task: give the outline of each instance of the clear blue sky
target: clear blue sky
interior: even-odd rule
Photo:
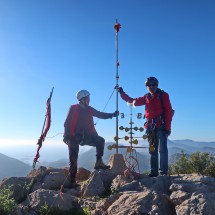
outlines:
[[[15,142],[19,140],[37,140],[41,132],[46,110],[46,102],[52,87],[55,87],[52,102],[52,124],[48,136],[52,136],[63,131],[63,125],[70,105],[76,103],[75,93],[82,88],[91,91],[91,105],[98,110],[103,109],[115,86],[115,32],[113,27],[117,18],[122,27],[119,33],[119,85],[132,97],[138,97],[143,95],[147,92],[144,83],[147,76],[156,76],[159,80],[159,87],[169,93],[173,108],[176,110],[172,125],[172,133],[169,139],[191,139],[199,141],[215,141],[215,91],[214,87],[215,69],[215,0],[120,0],[30,0],[0,0],[0,133],[1,145],[7,139]],[[115,134],[115,119],[111,120],[99,120],[96,128],[99,134],[108,141],[112,141]],[[115,93],[104,111],[112,113],[115,109]],[[119,103],[119,110],[127,115],[130,111],[129,107],[120,98]],[[129,117],[119,121],[119,125],[128,125]],[[62,134],[53,139],[62,145]],[[133,109],[135,113],[143,112],[144,106]],[[136,121],[138,126],[144,123],[144,119],[142,122]]]

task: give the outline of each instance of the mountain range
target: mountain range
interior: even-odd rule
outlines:
[[[169,162],[171,163],[177,160],[180,156],[181,151],[183,150],[185,154],[189,157],[189,155],[197,151],[202,152],[208,152],[215,155],[215,142],[199,142],[187,139],[188,140],[168,140]],[[17,176],[25,176],[33,168],[28,164],[15,158],[10,157],[0,153],[0,180],[6,177]],[[79,153],[78,166],[83,167],[91,171],[93,170],[94,165],[96,157],[96,150],[93,146],[86,151]],[[148,148],[142,148],[137,150],[137,157],[139,165],[140,172],[145,172],[143,171],[149,170],[149,157]],[[61,168],[69,165],[69,161],[68,157],[63,157],[60,159],[56,159],[56,161],[53,161],[53,156],[51,160],[44,161],[40,163],[35,167],[42,166],[48,166]],[[112,154],[117,152],[114,150],[108,150],[106,146],[114,144],[112,143],[106,143],[103,159],[106,164],[108,163],[111,155]],[[146,141],[139,141],[138,146],[143,146],[147,147],[148,145]],[[119,152],[125,156],[127,150],[119,148]],[[124,142],[122,145],[126,145]],[[64,155],[68,156],[68,154]],[[51,151],[48,152],[51,153]]]
[[[0,154],[0,180],[1,180],[8,177],[19,176],[26,176],[31,169],[31,166],[17,159],[9,157],[1,153]]]

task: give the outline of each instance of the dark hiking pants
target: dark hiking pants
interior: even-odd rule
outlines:
[[[77,137],[73,137],[68,143],[69,155],[69,162],[70,160],[69,166],[70,166],[69,170],[71,177],[75,177],[77,172],[77,165],[79,149],[79,145],[82,141],[82,140],[81,136],[75,136]],[[105,139],[95,134],[88,136],[88,138],[84,141],[82,145],[85,145],[92,146],[96,147],[96,155],[97,159],[102,157],[104,152]]]
[[[159,172],[159,168],[161,174],[167,174],[168,172],[168,154],[167,141],[167,137],[165,131],[162,126],[160,128],[156,128],[155,130],[156,140],[154,145],[155,149],[155,151],[154,152],[150,152],[150,156],[151,172],[152,174],[157,175]],[[158,152],[159,152],[160,157],[160,161],[158,157]],[[161,165],[158,165],[159,164]]]

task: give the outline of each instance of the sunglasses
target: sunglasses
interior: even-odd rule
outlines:
[[[145,86],[152,87],[157,86],[157,84],[148,84]]]

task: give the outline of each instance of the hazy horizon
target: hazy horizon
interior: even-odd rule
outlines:
[[[19,140],[15,143],[14,144],[12,139],[8,141],[4,140],[0,140],[0,153],[4,154],[4,155],[18,159],[22,161],[31,165],[36,154],[38,145],[36,144],[38,140]],[[53,141],[54,140],[50,141],[45,141],[42,146],[40,150],[40,156],[39,160],[40,162],[49,161],[55,161],[60,159],[69,158],[67,145],[62,141],[57,141],[59,140]],[[82,147],[81,145],[80,147],[80,153],[82,153],[86,151],[92,147],[86,146]],[[3,143],[5,141],[4,145]]]
[[[36,141],[34,140],[19,140],[16,144],[5,140],[6,145],[1,143],[3,142],[0,142],[0,153],[1,153],[9,157],[15,158],[26,163],[30,165],[32,165],[34,157],[35,157],[37,149]],[[66,144],[61,141],[57,140],[58,141],[50,141],[48,140],[43,143],[42,149],[41,147],[40,152],[40,156],[39,161],[40,163],[45,162],[51,162],[56,161],[62,159],[68,159],[69,157],[67,146]],[[179,141],[190,142],[199,143],[199,141],[195,141],[190,139],[185,139],[187,140],[169,140],[175,144],[175,147],[179,147],[178,146],[176,142],[174,143],[174,141]],[[80,146],[79,154],[83,153],[90,149],[92,147],[88,146]],[[215,141],[213,142],[201,141],[200,142],[204,143],[208,146],[215,148]],[[139,142],[138,146],[147,146],[147,141],[139,140]],[[126,141],[118,143],[123,145],[127,145]],[[202,146],[198,144],[197,146],[196,144],[196,149]],[[146,148],[144,151],[146,150],[146,154],[148,152]],[[107,142],[105,143],[110,143],[111,141]],[[114,149],[113,152],[114,154]]]

